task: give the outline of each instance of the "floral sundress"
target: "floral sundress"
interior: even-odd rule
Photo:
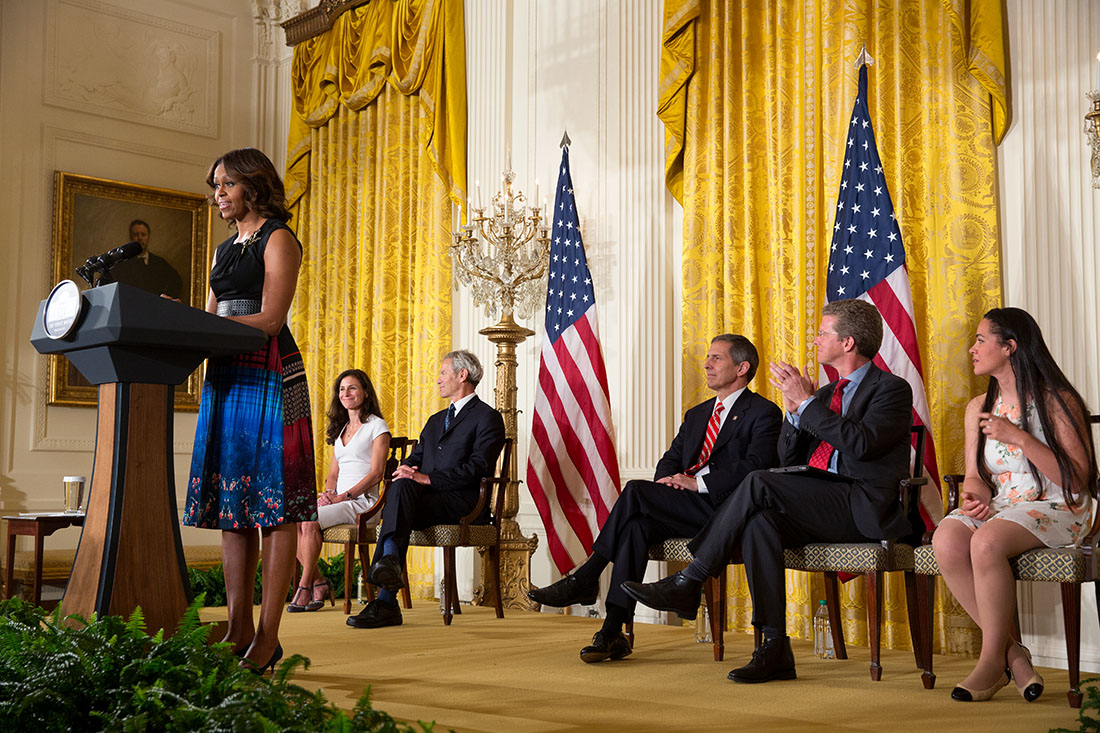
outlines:
[[[1092,497],[1085,496],[1081,506],[1071,510],[1065,503],[1060,487],[1041,473],[1037,482],[1020,447],[987,439],[984,454],[987,467],[997,488],[991,503],[990,519],[996,518],[1012,521],[1026,528],[1048,547],[1078,546],[1091,527],[1094,507]],[[1004,405],[999,396],[992,414],[1006,418],[1019,427],[1022,423],[1020,407],[1016,405]],[[1028,403],[1028,420],[1031,434],[1046,446],[1047,442],[1033,403]],[[985,522],[966,516],[958,508],[944,518],[962,521],[975,529]]]

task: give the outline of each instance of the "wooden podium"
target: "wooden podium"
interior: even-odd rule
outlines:
[[[95,454],[85,522],[62,605],[63,614],[127,616],[140,605],[150,634],[161,628],[171,635],[192,597],[180,537],[173,469],[173,386],[182,382],[209,356],[257,350],[267,341],[264,332],[122,284],[113,284],[82,291],[83,309],[72,333],[64,338],[50,338],[44,327],[45,299],[39,307],[30,342],[42,354],[63,354],[99,390]]]

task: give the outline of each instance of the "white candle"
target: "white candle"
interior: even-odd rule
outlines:
[[[1091,90],[1100,90],[1100,52],[1098,52],[1096,56],[1096,63],[1092,65],[1092,69]]]
[[[480,184],[479,180],[475,182],[477,192],[478,202],[478,209],[483,209],[481,191]]]
[[[453,201],[452,203],[452,223],[451,232],[453,233],[457,231],[459,222],[458,207]]]
[[[536,202],[536,206],[540,198],[539,193],[540,188],[538,179],[536,177],[535,182],[535,192],[534,201]]]

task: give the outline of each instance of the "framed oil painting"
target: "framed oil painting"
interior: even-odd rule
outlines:
[[[129,284],[156,294],[166,294],[198,308],[205,308],[206,302],[212,211],[205,196],[55,171],[52,265],[53,284],[65,279],[73,279],[83,288],[85,284],[75,270],[88,259],[132,241],[142,243],[142,254],[113,266],[108,280]],[[49,356],[49,404],[64,406],[96,406],[97,390],[62,355]],[[199,369],[175,389],[175,409],[185,411],[198,410],[203,371]]]

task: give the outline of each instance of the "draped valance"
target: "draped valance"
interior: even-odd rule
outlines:
[[[462,4],[440,0],[398,0],[394,2],[372,2],[340,15],[327,33],[306,40],[295,47],[292,71],[294,106],[291,116],[286,180],[288,203],[292,209],[309,187],[310,130],[328,124],[340,105],[357,112],[374,103],[386,84],[405,95],[417,95],[421,107],[419,138],[453,201],[465,201],[466,179],[466,114],[464,13]]]

